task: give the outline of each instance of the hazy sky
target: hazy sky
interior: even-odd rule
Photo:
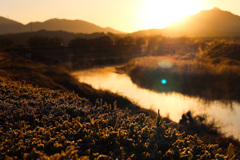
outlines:
[[[187,15],[196,13],[203,9],[211,9],[214,7],[229,11],[240,16],[240,0],[0,0],[0,16],[15,20],[24,24],[34,21],[44,21],[53,18],[78,19],[87,21],[103,27],[109,27],[126,32],[132,32],[137,30],[153,28],[161,28],[166,26],[169,24],[179,20]]]

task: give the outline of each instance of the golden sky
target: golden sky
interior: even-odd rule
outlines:
[[[188,15],[194,14],[204,9],[205,10],[211,9],[215,7],[229,11],[240,16],[240,0],[38,0],[0,0],[0,16],[4,17],[26,24],[30,22],[43,21],[53,18],[76,19],[84,20],[95,24],[102,27],[109,27],[126,32],[131,32],[144,29],[157,28],[162,28],[174,22],[178,21]]]

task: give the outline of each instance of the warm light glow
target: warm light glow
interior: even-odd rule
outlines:
[[[191,15],[196,13],[200,11],[203,7],[202,1],[198,0],[145,0],[142,4],[142,14],[141,16],[142,20],[142,24],[141,24],[143,28],[161,28],[165,27],[170,24],[178,21],[182,19],[188,15]]]
[[[239,5],[240,7],[240,0],[116,0],[118,1],[110,0],[73,0],[69,1],[65,0],[43,0],[39,1],[27,0],[0,0],[5,5],[0,5],[0,16],[7,18],[26,24],[30,22],[43,21],[53,18],[68,19],[72,20],[79,19],[95,24],[101,27],[110,27],[117,30],[125,32],[134,32],[139,30],[155,28],[162,28],[172,23],[180,20],[186,16],[194,14],[202,10],[209,10],[215,7],[231,12],[237,15],[240,15]]]

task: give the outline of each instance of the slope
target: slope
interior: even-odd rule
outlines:
[[[55,31],[65,31],[75,33],[86,33],[88,34],[96,32],[109,32],[118,34],[123,32],[119,31],[118,31],[108,27],[104,28],[88,22],[81,20],[56,19],[58,18],[48,20],[43,22],[31,22],[25,25],[22,24],[18,22],[2,17],[0,17],[0,34],[16,33],[29,32],[42,30]]]
[[[198,36],[202,37],[217,36],[239,36],[240,34],[240,16],[236,15],[233,14],[227,11],[224,11],[217,8],[213,8],[212,10],[204,10],[194,15],[189,16],[184,19],[181,21],[174,24],[170,25],[163,30],[163,33],[167,35],[178,36],[189,36],[194,37]]]
[[[0,34],[9,33],[15,33],[19,32],[19,30],[24,26],[20,23],[6,18],[0,16]]]

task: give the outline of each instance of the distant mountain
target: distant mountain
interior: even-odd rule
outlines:
[[[129,34],[132,36],[137,36],[135,37],[142,36],[147,36],[158,35],[162,35],[162,30],[160,29],[150,29],[148,30],[142,30],[131,33]]]
[[[217,8],[213,8],[212,10],[204,10],[194,15],[188,16],[181,21],[177,23],[168,26],[162,30],[162,31],[164,35],[175,36],[189,36],[193,37],[198,36],[202,37],[209,36],[240,36],[240,16],[232,14],[231,12],[221,10]]]
[[[9,33],[17,33],[19,29],[23,27],[24,26],[20,23],[6,18],[0,16],[0,34]]]
[[[30,28],[35,31],[41,30],[56,31],[64,31],[76,33],[86,33],[103,32],[109,32],[116,33],[120,33],[122,32],[109,28],[103,28],[91,23],[84,21],[80,20],[76,20],[58,19],[51,19],[44,22],[33,22],[26,25],[26,26],[28,29]]]
[[[200,11],[199,13],[189,16],[178,22],[170,25],[163,29],[156,29],[144,30],[131,33],[128,35],[137,36],[147,36],[154,35],[173,36],[206,37],[211,37],[218,36],[216,37],[225,36],[240,36],[240,16],[232,14],[231,12],[221,10],[217,8],[212,8],[214,9]],[[90,34],[96,32],[110,32],[116,34],[123,33],[111,28],[103,28],[91,23],[85,21],[79,20],[56,19],[52,19],[42,22],[32,22],[26,25],[20,23],[0,16],[0,34],[13,33],[18,33],[36,31],[42,30],[53,31],[63,31],[75,33],[81,33]]]
[[[221,10],[217,8],[212,8],[214,9],[200,11],[199,13],[189,16],[178,22],[170,25],[162,29],[155,29],[143,30],[131,33],[131,35],[136,36],[142,36],[157,35],[170,36],[179,37],[177,36],[199,37],[218,37],[222,36],[226,37],[233,36],[240,36],[240,16],[232,14],[231,12]]]
[[[52,31],[65,31],[75,33],[85,33],[90,34],[96,32],[102,32],[121,33],[123,32],[121,32],[108,27],[107,28],[103,28],[91,23],[85,21],[79,20],[56,19],[52,19],[42,22],[32,22],[26,25],[24,25],[18,22],[2,17],[0,17],[0,34],[13,33],[19,33],[33,31],[45,30]]]

